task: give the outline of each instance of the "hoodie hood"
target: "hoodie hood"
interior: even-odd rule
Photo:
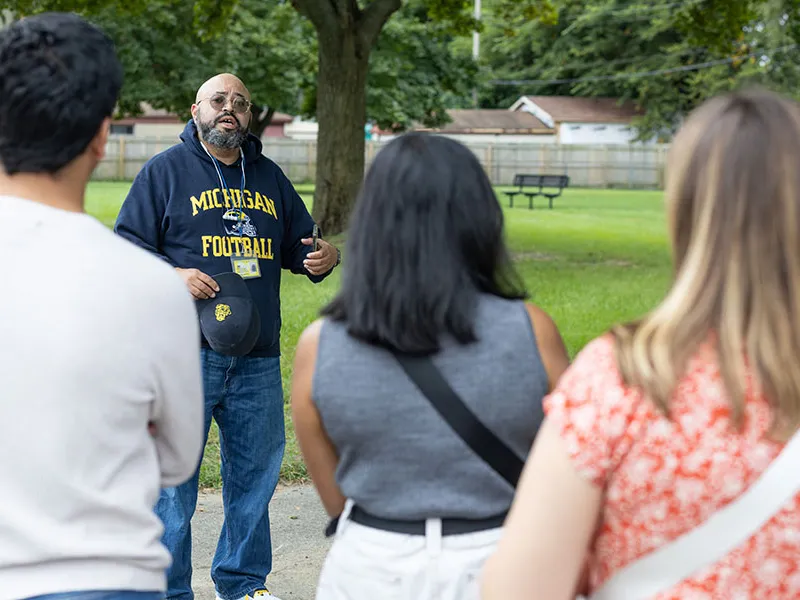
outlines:
[[[210,163],[211,160],[205,151],[200,141],[197,127],[193,119],[189,119],[183,131],[179,137],[184,144],[195,154],[202,159]],[[263,145],[260,139],[248,131],[247,136],[242,146],[246,162],[251,165],[262,156]]]

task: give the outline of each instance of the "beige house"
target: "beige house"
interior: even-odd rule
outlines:
[[[505,109],[451,109],[446,112],[452,121],[440,127],[432,129],[417,125],[412,130],[435,132],[458,140],[464,143],[481,142],[504,143],[551,144],[555,142],[555,130],[545,124],[533,114],[521,111],[512,111]]]
[[[644,113],[631,102],[620,103],[618,99],[605,97],[530,96],[522,96],[508,109],[515,112],[528,113],[538,118],[545,126],[554,129],[557,143],[584,145],[598,144],[605,145],[622,145],[631,143],[636,135],[633,125],[634,118]]]

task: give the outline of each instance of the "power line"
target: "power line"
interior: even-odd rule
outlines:
[[[653,5],[643,5],[639,3],[633,3],[623,6],[610,6],[596,10],[589,10],[577,18],[564,29],[561,33],[561,36],[577,26],[598,19],[599,17],[608,16],[615,17],[619,20],[633,20],[637,21],[650,19],[650,13],[686,6],[694,5],[699,3],[703,0],[684,0],[679,2],[675,2]]]
[[[683,0],[657,4],[644,4],[635,1],[622,6],[612,5],[601,8],[592,9],[590,6],[578,20],[585,18],[590,18],[607,14],[619,14],[624,13],[632,9],[638,12],[655,12],[659,10],[664,10],[681,6],[698,3],[703,0]]]
[[[562,36],[576,24],[607,14],[613,16],[624,16],[622,13],[628,13],[629,18],[633,16],[627,12],[631,9],[636,9],[637,13],[632,21],[650,20],[650,15],[641,13],[655,12],[672,8],[692,5],[703,1],[701,0],[681,0],[683,1],[652,5],[643,5],[638,1],[622,6],[613,6],[601,8],[584,14],[578,17],[563,31],[558,36]],[[589,67],[640,63],[644,63],[649,60],[666,57],[662,54],[643,57],[603,60],[587,63],[576,61],[569,63],[551,66],[555,68],[566,69],[577,67],[589,68]],[[692,54],[699,54],[706,51],[703,47],[682,50],[669,56],[682,56]],[[493,20],[494,15],[490,15],[488,21]]]
[[[566,69],[577,67],[588,68],[596,66],[605,66],[640,63],[644,63],[656,59],[662,59],[679,56],[695,55],[708,51],[704,48],[696,48],[684,49],[671,54],[654,54],[641,57],[617,59],[603,59],[587,63],[580,61],[574,61],[570,63],[560,64],[553,64],[551,68]]]
[[[694,71],[732,63],[736,60],[743,60],[764,55],[764,50],[737,57],[733,57],[678,67],[665,69],[630,73],[620,73],[612,75],[583,77],[563,79],[541,80],[491,80],[489,84],[505,86],[534,85],[548,85],[624,79],[640,77],[651,77],[681,72]],[[775,53],[790,50],[800,46],[800,44],[792,44],[771,50]]]
[[[669,9],[693,5],[702,2],[702,0],[681,0],[683,1],[651,5],[643,4],[638,1],[622,6],[609,6],[593,10],[589,9],[570,22],[562,34],[566,33],[577,25],[593,21],[601,17],[606,16],[620,20],[647,20],[651,18],[650,14]],[[483,17],[484,22],[507,23],[494,14],[490,14]]]

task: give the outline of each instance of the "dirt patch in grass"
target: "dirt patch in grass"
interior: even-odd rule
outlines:
[[[634,263],[625,260],[615,259],[607,260],[601,262],[600,264],[611,266],[624,267],[629,267],[634,266]]]
[[[512,259],[515,261],[533,260],[536,261],[550,261],[555,260],[559,257],[555,256],[555,255],[537,252],[518,252],[512,254]]]
[[[591,255],[582,260],[576,260],[551,254],[536,252],[519,252],[511,254],[514,261],[528,261],[547,262],[559,260],[567,260],[572,264],[577,266],[590,265],[598,265],[618,267],[629,267],[634,266],[633,262],[627,260],[617,259],[597,259],[591,256]]]

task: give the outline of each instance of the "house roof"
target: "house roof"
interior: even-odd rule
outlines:
[[[644,113],[629,101],[620,105],[618,98],[602,97],[537,96],[526,96],[525,98],[538,106],[550,115],[557,122],[602,123],[630,123],[634,117],[639,116]]]
[[[140,103],[142,114],[137,116],[128,116],[114,121],[115,124],[128,125],[132,125],[138,123],[166,123],[168,124],[181,122],[177,115],[173,114],[161,109],[155,109],[147,103]]]
[[[184,122],[178,116],[163,109],[156,109],[146,103],[142,103],[141,106],[143,113],[135,117],[128,117],[114,121],[115,124],[120,124],[129,125],[139,123],[173,123]],[[279,112],[275,112],[271,121],[271,125],[279,125],[292,122],[294,118],[290,115]]]
[[[279,124],[284,124],[293,122],[294,117],[288,114],[279,112],[274,112],[270,125],[274,125]]]
[[[532,114],[525,112],[517,112],[506,109],[451,109],[446,112],[452,121],[432,130],[449,133],[474,134],[553,134],[554,132]],[[417,125],[414,129],[426,131],[431,129]]]

